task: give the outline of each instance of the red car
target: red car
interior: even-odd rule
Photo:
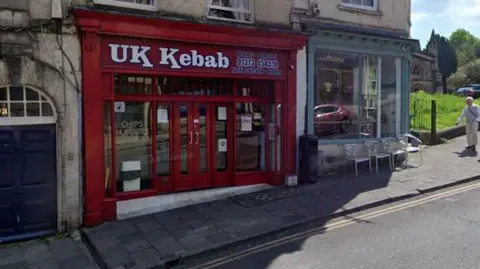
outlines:
[[[355,118],[355,114],[342,105],[330,104],[323,104],[325,105],[314,106],[314,122],[315,134],[334,131],[347,132],[352,126],[353,122]]]

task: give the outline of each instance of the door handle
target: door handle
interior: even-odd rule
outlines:
[[[198,144],[199,142],[199,133],[198,132],[194,133],[196,134],[196,143],[194,144]]]
[[[190,137],[189,142],[190,140],[189,144],[192,144],[193,142],[193,132],[189,132]]]

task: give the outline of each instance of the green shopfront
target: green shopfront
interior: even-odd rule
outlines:
[[[323,160],[327,170],[329,164],[334,165],[336,161],[342,161],[343,149],[342,144],[361,143],[366,140],[397,136],[408,132],[409,122],[410,66],[412,52],[418,49],[418,41],[390,33],[385,33],[357,31],[334,30],[330,29],[316,29],[308,44],[307,73],[308,82],[307,95],[307,129],[309,134],[315,134],[319,140],[319,147],[323,154]]]

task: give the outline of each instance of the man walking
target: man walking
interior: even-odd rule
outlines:
[[[478,118],[480,110],[479,106],[473,103],[473,97],[466,97],[466,105],[461,114],[457,120],[456,124],[458,125],[460,121],[464,118],[466,119],[466,126],[465,124],[466,131],[467,145],[466,149],[475,150],[478,143],[477,130],[478,132]]]

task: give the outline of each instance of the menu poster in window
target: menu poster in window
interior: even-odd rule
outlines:
[[[168,112],[168,111],[169,110],[160,108],[158,109],[157,110],[157,123],[169,123]]]
[[[217,107],[217,120],[222,121],[227,120],[227,111],[226,107]]]
[[[245,114],[241,115],[241,125],[240,130],[243,131],[252,131],[252,115],[250,114]]]

